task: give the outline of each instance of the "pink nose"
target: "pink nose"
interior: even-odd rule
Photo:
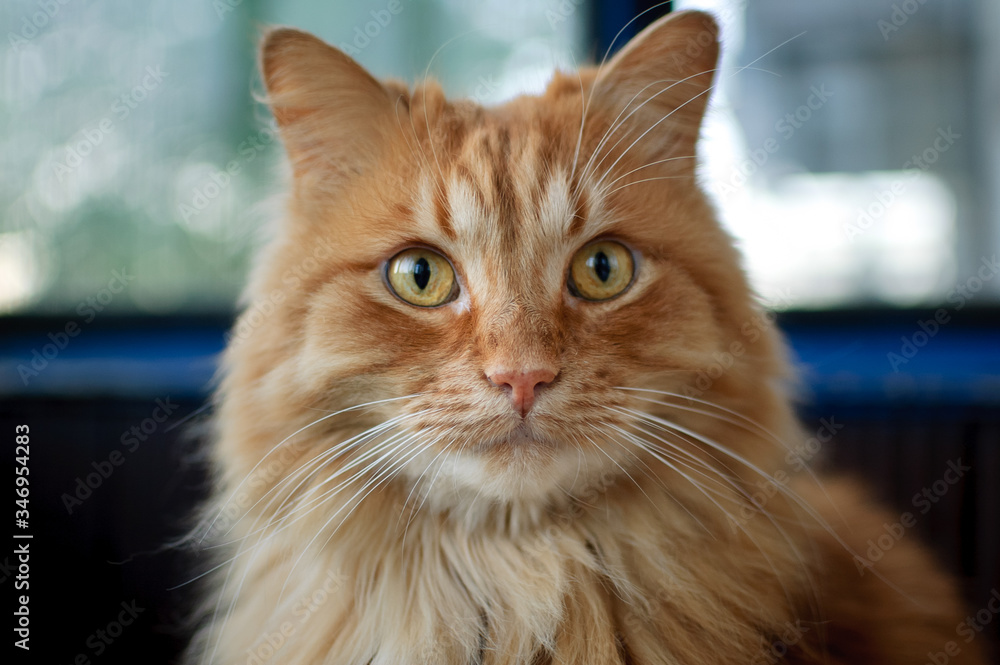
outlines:
[[[505,390],[509,390],[513,408],[524,418],[533,406],[537,390],[542,386],[552,382],[558,373],[549,369],[515,370],[498,369],[487,372],[487,377],[491,383]]]

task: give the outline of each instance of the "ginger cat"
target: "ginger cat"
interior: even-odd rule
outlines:
[[[603,66],[555,76],[544,93],[490,108],[444,97],[437,83],[378,82],[342,52],[303,32],[281,28],[268,32],[261,47],[261,72],[293,173],[281,231],[256,271],[224,362],[214,454],[219,489],[197,538],[215,552],[201,626],[188,655],[191,663],[542,665],[812,663],[917,665],[946,647],[962,614],[953,583],[912,539],[903,539],[874,564],[859,555],[888,519],[849,481],[816,479],[793,455],[805,437],[791,410],[783,342],[756,305],[736,252],[695,179],[695,147],[717,60],[717,27],[709,15],[683,11],[653,23]],[[949,659],[952,664],[983,663],[974,642]],[[721,355],[732,363],[695,387],[694,378]],[[761,481],[775,490],[762,500]]]

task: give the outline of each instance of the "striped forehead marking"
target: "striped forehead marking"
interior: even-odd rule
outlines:
[[[583,168],[574,169],[566,161],[574,157],[571,145],[561,154],[559,140],[534,127],[517,128],[494,124],[465,130],[450,144],[437,146],[436,159],[427,159],[415,209],[417,232],[426,241],[444,246],[464,245],[473,250],[513,252],[518,247],[533,253],[547,243],[578,242],[581,237],[594,237],[608,226],[591,178],[582,177]]]

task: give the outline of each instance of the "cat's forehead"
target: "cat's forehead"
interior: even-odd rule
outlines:
[[[441,154],[432,146],[424,156],[424,167],[421,171],[415,220],[421,235],[441,239],[442,243],[469,251],[484,250],[494,255],[546,253],[601,232],[607,221],[591,181],[584,177],[584,169],[577,165],[576,131],[569,138],[564,134],[572,128],[560,129],[516,119],[507,121],[485,120],[463,127],[459,137],[452,137],[451,149]]]

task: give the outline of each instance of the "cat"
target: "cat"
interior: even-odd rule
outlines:
[[[898,541],[876,563],[862,553],[890,520],[851,480],[815,477],[797,451],[806,437],[790,406],[795,386],[781,338],[754,298],[733,245],[695,179],[696,145],[718,58],[717,23],[704,12],[678,12],[655,21],[602,66],[555,74],[545,91],[492,108],[446,99],[437,83],[379,82],[342,52],[303,32],[276,27],[262,38],[260,68],[290,166],[290,188],[280,230],[252,276],[246,309],[233,329],[218,393],[214,461],[217,489],[195,539],[213,554],[199,630],[188,652],[189,663],[485,664],[922,663],[952,640],[962,611],[953,582],[911,537]],[[983,663],[976,642],[948,655],[950,664]]]

